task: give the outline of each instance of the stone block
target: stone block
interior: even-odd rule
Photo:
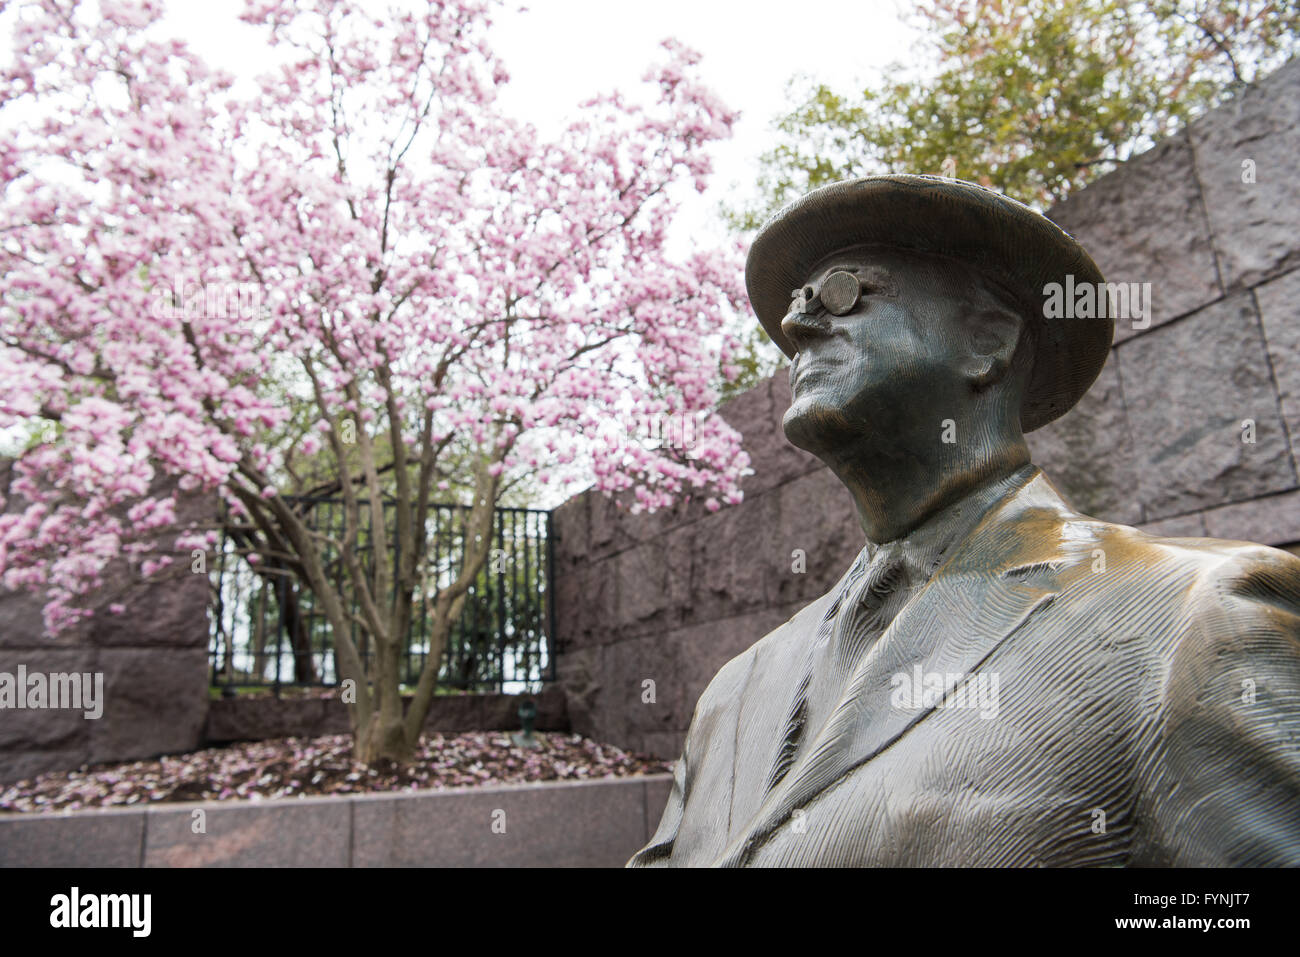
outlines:
[[[239,696],[210,702],[203,739],[205,743],[264,740],[281,737],[307,738],[351,733],[348,709],[336,696],[274,698],[269,695],[262,697]],[[517,712],[522,696],[490,693],[435,694],[424,724],[425,732],[454,733],[479,730],[516,730],[521,726]],[[538,706],[537,730],[568,730],[564,688],[549,683],[538,693],[530,696]]]
[[[1189,538],[1208,537],[1202,512],[1195,512],[1140,525],[1140,530],[1148,534],[1160,537],[1175,538]]]
[[[1209,537],[1279,546],[1300,542],[1300,490],[1231,504],[1206,511],[1202,517]]]
[[[679,528],[703,519],[713,514],[704,504],[711,493],[701,490],[690,490],[690,498],[682,497],[669,507],[635,513],[629,510],[635,500],[633,494],[623,493],[615,497],[621,510],[617,520],[623,533],[621,538],[625,548],[652,541]],[[737,506],[722,505],[720,509],[729,510]]]
[[[241,695],[233,698],[210,700],[203,738],[205,742],[253,741],[279,737],[314,737],[322,735],[346,733],[350,728],[346,708],[338,699],[320,697],[298,698],[276,698],[269,695],[253,697]]]
[[[693,524],[666,533],[620,552],[613,561],[617,584],[618,605],[610,626],[617,637],[639,634],[649,629],[661,630],[679,623],[692,600],[691,589],[693,557],[696,542]]]
[[[88,734],[83,745],[67,749],[7,750],[0,751],[0,786],[30,780],[44,773],[65,771],[78,768],[88,763],[90,752]]]
[[[1221,282],[1228,291],[1251,286],[1300,264],[1300,235],[1297,231],[1297,181],[1300,177],[1300,61],[1292,61],[1190,125],[1189,133],[1196,157],[1196,176],[1200,184],[1218,258]]]
[[[0,816],[0,867],[86,868],[91,867],[109,868],[138,867],[141,859],[145,828],[145,808],[76,811],[72,812],[11,814]]]
[[[772,380],[779,377],[779,373],[774,377],[768,377],[719,406],[719,413],[724,420],[741,434],[747,443],[754,442],[752,450],[747,447],[752,457],[756,451],[761,454],[760,441],[771,432],[769,426],[772,414]]]
[[[558,650],[563,652],[576,645],[580,638],[578,623],[586,601],[587,588],[585,583],[587,567],[578,561],[556,561],[556,579],[553,585],[552,599],[554,603],[556,631],[554,638]]]
[[[534,728],[540,731],[569,730],[563,690],[553,685],[547,685],[537,694],[488,694],[461,696],[467,699],[476,699],[476,710],[472,718],[451,728],[446,721],[440,721],[437,730],[446,731],[496,730],[505,731],[518,731],[522,725],[518,712],[523,700],[532,700],[538,709]],[[433,731],[433,713],[424,727]],[[446,699],[452,696],[440,696],[435,702]]]
[[[168,569],[166,579],[149,584],[139,583],[127,589],[120,600],[126,609],[120,614],[111,614],[105,609],[99,609],[89,623],[90,639],[95,645],[119,647],[143,647],[148,646],[207,649],[209,640],[208,606],[210,587],[208,575],[192,573],[186,557],[183,568]]]
[[[765,556],[764,569],[769,578],[769,603],[774,605],[797,601],[809,602],[826,593],[850,567],[866,541],[850,494],[829,469],[822,468],[784,484],[778,491],[780,520],[777,546],[772,554]]]
[[[627,492],[616,495],[613,500],[619,509],[614,518],[619,527],[621,548],[630,548],[653,540],[675,529],[711,514],[703,503],[710,496],[699,490],[691,490],[691,498],[681,497],[669,507],[648,511],[632,512],[631,508],[635,501],[634,494]]]
[[[489,730],[504,727],[500,722],[509,720],[506,713],[509,709],[510,696],[471,693],[463,694],[436,694],[432,700],[423,725],[424,730],[451,733],[472,730]],[[493,703],[500,703],[495,710],[485,709],[486,699],[492,699]],[[516,727],[519,721],[515,716],[514,720]]]
[[[108,715],[107,701],[100,702],[103,712],[99,719],[86,718],[86,708],[55,708],[49,706],[58,703],[50,695],[44,708],[0,708],[0,749],[22,751],[47,750],[80,753],[89,746],[93,726],[105,720]],[[48,689],[50,674],[80,674],[83,684],[85,674],[90,674],[92,685],[98,668],[94,649],[55,649],[46,650],[28,649],[0,649],[0,672],[19,678],[19,667],[24,667],[26,676],[39,674],[45,677]],[[107,680],[102,694],[108,698]],[[83,692],[82,705],[89,705]]]
[[[636,543],[626,526],[629,515],[626,508],[620,508],[618,498],[593,490],[588,493],[589,531],[587,557],[589,561],[607,557],[620,550]]]
[[[603,646],[571,650],[557,658],[557,682],[563,690],[570,729],[574,732],[591,737],[604,733],[598,724],[600,702],[604,689]]]
[[[1294,269],[1285,274],[1255,288],[1254,293],[1258,305],[1268,351],[1277,385],[1282,412],[1288,431],[1293,461],[1300,463],[1300,269]]]
[[[686,690],[681,657],[690,650],[684,648],[677,631],[622,641],[606,647],[604,656],[605,676],[602,706],[608,725],[599,725],[601,735],[616,745],[641,747],[640,743],[631,745],[632,737],[684,727],[689,722],[690,712],[684,709]]]
[[[148,813],[144,859],[145,867],[340,867],[349,865],[350,801],[337,797],[238,802],[200,802],[150,807]],[[203,811],[203,833],[195,833],[195,811]]]
[[[755,610],[766,604],[775,585],[773,572],[782,553],[780,538],[780,497],[772,494],[763,494],[737,508],[725,509],[694,525],[696,549],[692,566],[690,606],[685,611],[683,622],[691,624]]]
[[[567,698],[563,689],[553,683],[544,686],[541,692],[533,696],[537,706],[536,726],[538,730],[553,731],[571,731],[567,706]]]
[[[636,654],[638,639],[630,639],[623,642],[603,646],[599,660],[598,690],[591,698],[590,737],[622,747],[630,746],[631,734],[639,732],[644,723],[638,713],[643,706],[640,701],[643,679],[654,677],[657,697],[659,681],[668,681],[674,669],[666,660],[667,654],[659,656],[659,665],[654,676],[645,674],[645,659]]]
[[[1134,449],[1145,522],[1293,488],[1296,479],[1253,298],[1247,291],[1211,305],[1193,315],[1120,345],[1116,351]],[[1254,421],[1254,443],[1246,442],[1245,420]]]
[[[45,637],[42,610],[46,600],[41,596],[24,590],[15,591],[0,588],[0,648],[21,648],[80,647],[84,642],[84,636],[74,630],[62,632],[57,638]]]
[[[1108,282],[1151,283],[1151,328],[1196,310],[1223,295],[1218,281],[1210,230],[1195,177],[1193,149],[1185,133],[1169,138],[1051,208],[1046,215],[1082,243]],[[1115,342],[1120,342],[1139,334],[1133,321],[1116,321]]]
[[[559,658],[576,649],[604,643],[610,640],[614,622],[618,614],[618,587],[617,562],[612,558],[608,558],[562,575],[556,586],[556,645]]]
[[[645,754],[665,760],[674,761],[681,757],[688,725],[680,730],[649,732],[643,736],[642,746]]]
[[[563,563],[580,564],[586,560],[590,546],[589,541],[589,503],[592,493],[586,492],[569,499],[551,512],[551,527],[557,568]]]
[[[210,592],[207,576],[190,572],[188,556],[177,556],[177,564],[160,580],[144,583],[123,558],[109,562],[102,572],[103,585],[76,604],[92,609],[93,615],[55,638],[45,637],[41,613],[45,597],[25,591],[17,593],[0,590],[0,647],[103,644],[139,646],[164,645],[187,647],[206,647],[208,639],[207,606]],[[200,493],[180,494],[177,499],[177,521],[209,522],[217,507],[215,496]],[[159,474],[150,487],[151,495],[167,496],[175,479]],[[3,509],[10,514],[24,510],[29,504],[19,497],[9,497]],[[122,614],[110,614],[107,606],[118,602],[126,607]],[[12,472],[12,460],[5,460],[4,487],[8,489],[8,477]],[[118,509],[119,518],[125,516],[125,505]]]
[[[1076,406],[1061,418],[1027,436],[1033,462],[1043,469],[1070,503],[1084,514],[1122,524],[1137,524],[1142,518],[1132,440],[1126,415],[1117,362],[1113,351],[1097,380]]]
[[[647,843],[656,831],[665,809],[671,792],[672,784],[672,775],[665,774],[645,777],[645,799],[647,814],[647,825],[645,839]]]
[[[478,788],[393,796],[361,796],[354,799],[353,864],[359,867],[524,867],[619,867],[644,844],[645,790],[640,777],[596,781]]]
[[[105,701],[103,718],[91,723],[91,761],[95,763],[143,758],[192,750],[201,742],[207,715],[209,695],[206,650],[165,648],[145,649],[101,648],[98,652],[98,665],[105,675]]]

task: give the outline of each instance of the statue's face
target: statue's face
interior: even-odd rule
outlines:
[[[971,384],[963,369],[971,354],[964,318],[977,307],[979,278],[955,264],[891,250],[865,248],[834,254],[813,269],[781,328],[798,351],[790,368],[792,403],[782,423],[790,442],[822,457],[848,442],[860,447],[865,439],[886,456],[906,455],[916,442],[939,441],[944,419],[957,418],[962,404],[972,400]],[[812,301],[802,312],[799,300],[811,294]]]

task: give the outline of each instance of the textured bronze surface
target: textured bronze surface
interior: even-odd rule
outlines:
[[[1070,381],[1091,383],[1095,332],[1044,339],[1032,334],[1039,321],[988,279],[985,261],[919,252],[911,242],[865,244],[845,225],[837,248],[774,252],[769,229],[793,242],[778,218],[756,239],[747,277],[751,293],[768,282],[753,270],[804,261],[803,273],[779,275],[781,337],[795,357],[784,429],[789,441],[821,457],[854,498],[867,544],[836,587],[723,667],[700,697],[659,829],[631,865],[988,865],[1033,866],[1300,865],[1300,560],[1280,550],[1242,542],[1157,537],[1078,514],[1030,461],[1022,430],[1047,351],[1056,370],[1076,360],[1089,367]],[[843,272],[857,277],[860,295],[842,316],[815,294]],[[939,215],[925,196],[892,208],[896,223]],[[1027,248],[1045,229],[1036,225],[1002,243]],[[861,205],[840,215],[874,225],[879,219]],[[943,220],[915,228],[944,234]]]

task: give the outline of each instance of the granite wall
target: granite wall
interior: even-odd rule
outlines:
[[[1082,512],[1163,534],[1243,539],[1284,547],[1300,544],[1300,488],[1296,464],[1300,425],[1300,62],[1292,62],[1231,102],[1050,210],[1048,215],[1081,240],[1111,282],[1151,283],[1151,319],[1119,323],[1109,360],[1090,393],[1062,420],[1028,436],[1035,460]],[[743,434],[753,465],[742,504],[710,514],[701,505],[683,505],[652,515],[630,516],[599,493],[585,492],[555,512],[559,673],[574,730],[621,746],[676,758],[699,694],[721,665],[831,587],[864,543],[848,495],[818,461],[785,443],[779,424],[790,399],[784,372],[725,405],[722,415]]]
[[[214,746],[237,741],[257,741],[283,737],[312,737],[352,733],[348,710],[335,689],[319,689],[316,693],[278,696],[270,693],[212,700],[209,704],[202,743]],[[558,685],[548,684],[535,694],[519,695],[496,693],[443,694],[434,697],[424,724],[427,732],[456,733],[474,731],[516,731],[522,728],[518,710],[525,698],[536,705],[535,730],[566,732],[570,730],[564,693]]]
[[[53,639],[42,636],[42,599],[25,592],[0,591],[0,673],[17,676],[21,666],[27,674],[78,673],[103,674],[102,715],[87,719],[84,709],[0,709],[0,783],[22,779],[45,771],[70,769],[88,763],[135,759],[194,749],[201,740],[208,709],[208,576],[190,573],[187,565],[167,580],[147,585],[133,584],[124,563],[116,563],[106,572],[106,597],[97,604],[95,616]],[[187,497],[178,510],[180,520],[195,518],[214,507],[211,499]],[[8,496],[11,462],[0,462],[0,489],[5,490],[8,510],[25,508],[23,501]],[[105,606],[118,601],[126,607],[121,615],[109,614]]]

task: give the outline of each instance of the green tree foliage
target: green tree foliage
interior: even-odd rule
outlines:
[[[840,92],[805,76],[792,79],[789,88],[797,106],[777,122],[779,143],[762,157],[758,196],[747,206],[726,211],[738,230],[753,230],[780,205],[819,185],[853,176],[885,172],[942,173],[981,183],[1043,209],[1177,130],[1189,120],[1295,54],[1300,39],[1300,1],[1285,0],[925,0],[914,12],[923,37],[911,68],[898,63],[884,70],[885,83],[855,93]]]
[[[738,232],[750,233],[785,203],[820,185],[856,176],[888,172],[937,173],[975,181],[1043,209],[1179,129],[1183,124],[1294,55],[1300,43],[1300,0],[924,0],[913,13],[923,39],[908,63],[886,67],[884,84],[857,92],[840,92],[808,76],[795,76],[787,86],[794,109],[776,121],[777,144],[761,158],[756,195],[740,205],[724,207],[723,215]],[[762,329],[753,327],[741,352],[731,359],[743,373],[724,387],[724,399],[744,391],[781,368],[781,353]]]

